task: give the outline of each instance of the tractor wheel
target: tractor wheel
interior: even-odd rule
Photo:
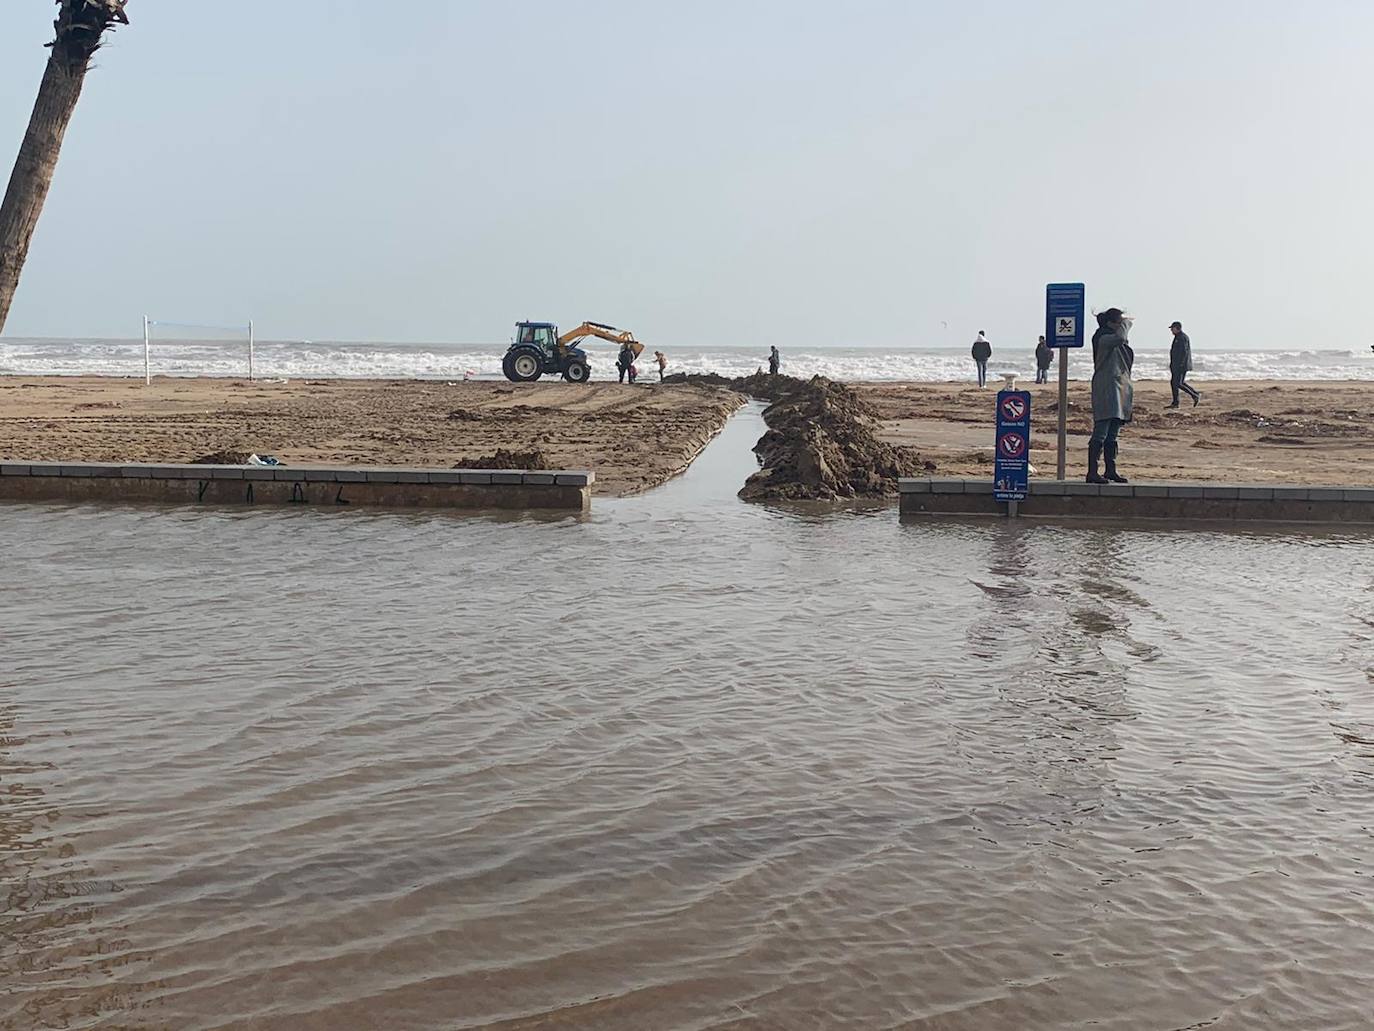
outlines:
[[[509,381],[518,382],[513,365],[513,357],[509,352],[503,357],[502,369],[505,376]]]
[[[543,359],[539,352],[532,349],[514,351],[508,358],[513,375],[512,379],[517,382],[532,382],[539,379],[543,371]]]
[[[588,381],[590,377],[590,370],[588,365],[584,362],[574,360],[565,367],[563,374],[565,380],[572,383],[584,383]]]

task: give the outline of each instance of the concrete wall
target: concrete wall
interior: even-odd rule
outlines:
[[[589,507],[591,472],[564,471],[383,469],[355,467],[322,468],[156,464],[0,463],[0,500],[16,501],[131,502],[149,501],[176,504],[309,504],[336,507],[352,505],[406,508],[584,510]]]
[[[1032,481],[1030,496],[1017,507],[1021,517],[1167,520],[1172,522],[1202,520],[1233,522],[1342,523],[1374,525],[1374,487],[1323,487],[1182,483],[1157,483],[1097,485],[1073,481]],[[1002,516],[1007,507],[993,498],[991,480],[933,479],[908,479],[900,481],[902,515],[957,515]]]

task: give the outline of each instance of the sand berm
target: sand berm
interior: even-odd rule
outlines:
[[[818,375],[806,381],[791,376],[757,373],[732,380],[715,374],[670,376],[667,381],[722,387],[771,403],[762,414],[768,429],[754,448],[762,469],[750,476],[738,495],[749,500],[829,500],[886,497],[898,494],[898,478],[935,470],[912,448],[887,444],[876,437],[877,413],[851,388]]]

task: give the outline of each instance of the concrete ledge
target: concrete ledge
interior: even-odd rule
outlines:
[[[1018,505],[1018,515],[1028,518],[1140,519],[1179,522],[1206,520],[1230,522],[1339,523],[1374,525],[1374,487],[1314,487],[1184,483],[1117,484],[1099,485],[1067,481],[1032,481],[1029,497]],[[990,480],[966,481],[913,478],[899,481],[900,507],[903,516],[934,515],[1004,516],[1006,505],[992,498]]]
[[[8,462],[0,465],[0,501],[151,501],[173,503],[359,505],[405,507],[585,510],[588,506],[593,473],[582,471],[467,470],[402,468],[243,466],[154,463],[115,464],[109,463]]]

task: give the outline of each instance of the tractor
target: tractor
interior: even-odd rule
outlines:
[[[575,329],[560,336],[556,324],[545,322],[519,322],[516,326],[516,335],[503,360],[503,371],[507,379],[514,382],[534,382],[544,375],[560,375],[569,382],[582,383],[590,379],[590,367],[586,352],[575,344],[589,335],[629,346],[637,357],[644,347],[635,340],[633,334],[602,323],[585,322]]]

